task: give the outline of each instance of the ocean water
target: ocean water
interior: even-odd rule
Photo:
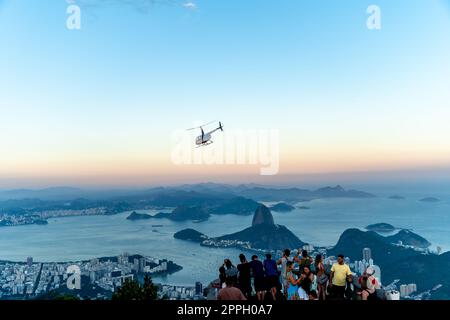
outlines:
[[[73,261],[105,256],[115,256],[125,252],[142,254],[171,260],[183,266],[183,270],[166,277],[155,278],[155,282],[194,286],[195,280],[206,284],[217,277],[217,270],[224,258],[231,258],[235,263],[240,252],[236,249],[217,249],[202,247],[198,244],[172,238],[174,233],[185,228],[193,228],[210,236],[217,236],[238,231],[251,225],[252,216],[245,217],[233,215],[213,216],[207,221],[199,223],[187,222],[173,222],[166,219],[153,219],[133,221],[126,220],[129,211],[113,216],[87,216],[50,219],[48,225],[35,225],[0,228],[0,260],[25,261],[28,256],[32,256],[35,261]],[[368,199],[323,199],[297,204],[310,207],[309,211],[297,209],[288,213],[273,213],[275,223],[285,225],[305,242],[321,246],[331,246],[335,244],[344,230],[352,227],[363,228],[369,224],[380,222],[386,222],[400,228],[408,228],[428,239],[434,247],[439,246],[445,251],[450,250],[450,195],[435,195],[443,201],[436,203],[427,203],[418,201],[428,195],[414,194],[409,195],[401,194],[406,196],[406,200],[391,200],[384,196]],[[152,224],[163,224],[162,228],[153,228]],[[157,213],[151,210],[143,210],[138,212]]]

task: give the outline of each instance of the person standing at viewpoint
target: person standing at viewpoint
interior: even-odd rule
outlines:
[[[338,262],[334,263],[331,269],[330,280],[329,285],[331,289],[333,297],[336,299],[343,300],[345,296],[345,292],[347,280],[351,277],[352,273],[349,266],[344,263],[344,257],[341,253],[338,257]]]

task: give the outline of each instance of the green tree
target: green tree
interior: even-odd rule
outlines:
[[[116,292],[112,296],[112,300],[127,300],[125,301],[134,300],[142,301],[151,300],[155,300],[157,297],[157,289],[155,285],[154,285],[150,276],[146,275],[142,287],[137,280],[126,279],[122,286],[118,288]]]
[[[143,289],[142,287],[144,301],[145,300],[156,300],[157,298],[157,288],[153,283],[151,278],[149,275],[145,275],[144,280]]]
[[[55,296],[54,300],[69,301],[76,301],[80,300],[77,296],[68,294],[63,294]]]

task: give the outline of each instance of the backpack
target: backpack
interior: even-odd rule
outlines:
[[[366,289],[364,290],[368,293],[369,293],[368,297],[367,298],[368,301],[373,300],[371,301],[379,300],[379,298],[376,291],[375,291],[372,293]]]
[[[346,285],[344,296],[346,300],[354,300],[354,296],[355,294],[353,289],[353,285],[348,281],[347,280]]]

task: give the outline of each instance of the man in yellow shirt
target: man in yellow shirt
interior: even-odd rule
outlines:
[[[347,280],[351,281],[351,277],[352,273],[348,265],[344,263],[344,256],[339,254],[338,258],[338,262],[333,264],[331,270],[330,281],[329,285],[332,290],[333,296],[337,299],[344,299],[346,284]]]

